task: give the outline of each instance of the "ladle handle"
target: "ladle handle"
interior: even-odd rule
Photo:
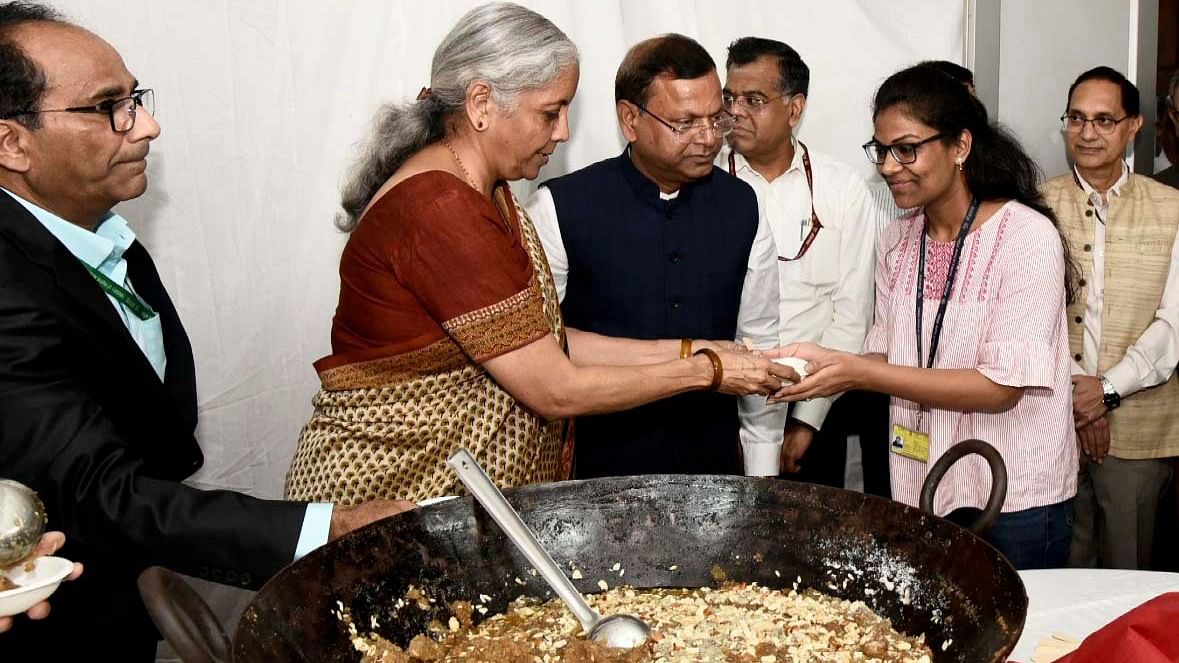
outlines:
[[[600,618],[599,614],[588,605],[582,596],[539,543],[531,531],[477,462],[465,449],[460,449],[449,458],[448,463],[469,491],[502,529],[509,539],[546,581],[556,594],[563,600],[587,633]]]

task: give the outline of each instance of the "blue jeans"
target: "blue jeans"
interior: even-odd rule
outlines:
[[[1068,563],[1074,517],[1071,499],[1060,503],[1016,512],[1002,513],[991,528],[983,536],[1005,556],[1018,570],[1066,567]]]

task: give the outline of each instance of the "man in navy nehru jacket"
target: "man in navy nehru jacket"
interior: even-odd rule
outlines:
[[[712,165],[734,120],[723,108],[720,82],[713,59],[698,43],[682,35],[670,34],[640,42],[627,53],[615,77],[616,108],[622,133],[629,144],[624,153],[545,183],[529,203],[528,210],[544,243],[568,327],[610,336],[650,339],[671,338],[729,340],[749,338],[758,347],[777,346],[777,259],[772,235],[760,215],[752,187]],[[656,473],[742,473],[737,397],[698,391],[619,413],[577,418],[574,475],[579,478]]]

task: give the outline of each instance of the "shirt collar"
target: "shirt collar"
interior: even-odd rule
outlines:
[[[753,169],[743,155],[734,151],[731,146],[726,145],[725,149],[728,153],[722,153],[725,165],[726,173],[728,154],[732,154],[734,158],[734,165],[736,174],[746,171],[755,175],[760,178],[760,173]],[[802,154],[797,140],[792,134],[789,139],[794,150],[791,163],[787,170],[783,173],[783,176],[793,171],[803,172],[803,167]]]
[[[691,196],[692,189],[697,185],[709,180],[712,176],[711,174],[693,182],[686,183],[677,191],[670,194],[664,194],[660,189],[657,184],[637,169],[633,162],[630,145],[628,145],[620,159],[622,172],[624,177],[642,201],[657,206],[669,204],[673,201],[687,201]]]
[[[1122,163],[1123,168],[1122,173],[1118,180],[1111,186],[1107,193],[1107,196],[1120,196],[1121,187],[1128,182],[1130,171],[1124,160]],[[1077,181],[1087,196],[1092,199],[1096,196],[1100,200],[1100,193],[1095,190],[1084,178],[1080,173],[1078,169],[1074,165],[1074,173]]]
[[[112,211],[103,218],[94,232],[65,220],[53,213],[5,189],[3,190],[27,209],[55,238],[63,244],[72,255],[95,269],[109,270],[122,259],[124,253],[137,238],[124,218]]]

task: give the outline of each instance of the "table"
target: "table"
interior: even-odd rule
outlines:
[[[1062,633],[1081,640],[1110,622],[1146,601],[1163,593],[1179,591],[1179,573],[1094,569],[1051,569],[1020,571],[1029,599],[1028,614],[1023,633],[1010,657],[1013,660],[1028,663],[1037,644],[1054,633]]]

